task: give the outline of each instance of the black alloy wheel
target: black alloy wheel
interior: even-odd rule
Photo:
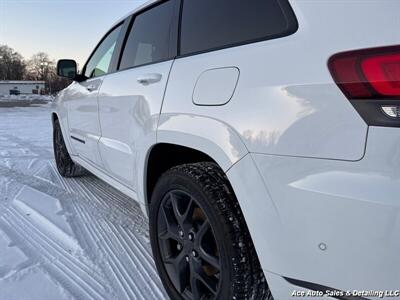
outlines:
[[[158,231],[159,245],[165,269],[176,290],[186,299],[200,299],[204,297],[207,299],[215,297],[219,293],[221,267],[218,248],[215,237],[207,217],[197,201],[189,194],[184,191],[178,190],[172,190],[166,194],[162,202],[158,215]]]

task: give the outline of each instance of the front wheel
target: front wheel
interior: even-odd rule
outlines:
[[[74,163],[71,158],[68,152],[63,136],[60,125],[59,120],[55,120],[53,127],[53,146],[55,159],[57,168],[59,173],[64,177],[73,177],[80,176],[84,175],[85,171],[82,167]]]
[[[169,170],[161,177],[156,186],[152,196],[150,208],[150,233],[152,248],[157,268],[165,288],[171,299],[188,300],[213,299],[273,299],[262,271],[240,207],[222,170],[214,163],[203,162],[178,166]]]

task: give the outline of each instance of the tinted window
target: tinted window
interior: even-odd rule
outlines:
[[[132,27],[127,40],[120,65],[120,69],[124,69],[145,64],[166,60],[172,58],[176,55],[176,49],[177,45],[176,34],[177,28],[175,27],[174,16],[175,1],[168,1],[136,16],[133,22]]]
[[[278,35],[282,35],[289,30],[291,25],[284,13],[282,7],[290,9],[288,4],[280,6],[285,0],[195,0],[185,0],[183,6],[181,36],[181,55],[221,48],[237,44],[271,38]],[[295,21],[296,27],[297,30],[297,22]]]
[[[85,69],[85,76],[90,78],[104,75],[108,73],[109,68],[114,51],[122,26],[122,24],[110,32],[104,40],[100,44],[95,51],[88,62]]]

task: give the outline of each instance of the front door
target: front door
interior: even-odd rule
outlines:
[[[101,167],[102,161],[98,149],[98,142],[101,135],[101,131],[98,112],[98,93],[105,77],[108,72],[115,48],[121,29],[122,25],[112,29],[101,42],[89,60],[84,69],[84,74],[88,79],[82,82],[75,82],[68,90],[68,120],[70,132],[70,138],[72,146],[77,154],[82,158],[87,160]]]
[[[105,78],[99,93],[99,115],[102,132],[99,147],[105,168],[113,177],[135,190],[139,155],[156,140],[156,132],[158,119],[170,71],[176,54],[177,40],[177,23],[178,1],[170,0],[161,3],[132,17],[132,21],[120,62],[119,71],[109,75]]]

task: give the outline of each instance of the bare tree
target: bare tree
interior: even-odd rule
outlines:
[[[0,45],[0,80],[23,80],[26,70],[26,66],[23,57],[17,52],[13,49],[5,45]]]
[[[65,78],[58,77],[56,73],[56,68],[55,61],[49,57],[48,53],[40,52],[32,56],[31,59],[26,62],[22,56],[11,48],[5,45],[0,45],[0,80],[36,80],[45,81],[46,85],[46,93],[53,94],[63,89],[71,83],[71,81]]]
[[[43,52],[40,52],[32,56],[32,57],[28,62],[28,70],[26,78],[32,80],[41,80],[46,82],[46,93],[52,94],[61,90],[67,86],[70,82],[68,80],[61,78],[56,75],[56,68],[54,60],[51,59],[48,54]]]
[[[31,58],[28,62],[27,66],[28,70],[27,75],[30,79],[35,80],[39,80],[48,81],[48,80],[52,73],[55,69],[55,61],[51,60],[48,54],[43,52],[39,52],[31,57]]]

